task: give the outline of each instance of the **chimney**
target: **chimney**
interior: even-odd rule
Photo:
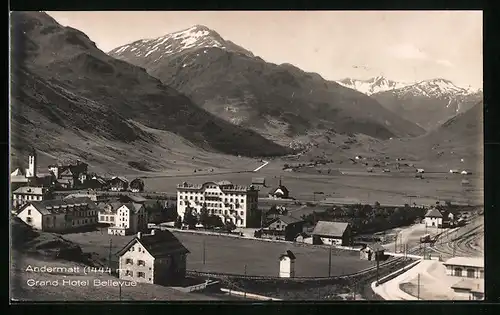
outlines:
[[[151,231],[151,235],[155,235],[155,229],[152,229]]]
[[[142,234],[143,233],[139,232],[137,234],[137,238],[140,239]]]

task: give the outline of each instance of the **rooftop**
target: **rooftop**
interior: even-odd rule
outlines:
[[[484,268],[484,257],[453,257],[444,262],[444,265],[449,265],[460,266],[473,267]]]
[[[117,254],[121,256],[133,245],[137,242],[140,242],[146,249],[150,254],[156,258],[160,257],[164,257],[173,254],[186,254],[190,252],[170,231],[166,230],[161,231],[157,230],[152,230],[151,234],[142,234],[137,236],[132,240],[121,250]]]
[[[96,205],[90,198],[86,197],[76,198],[58,200],[33,201],[26,204],[21,210],[25,207],[31,204],[43,215],[51,214],[56,213],[66,213],[80,207],[92,207],[97,209]]]
[[[432,209],[429,209],[425,215],[425,217],[432,217],[430,218],[434,217],[441,218],[443,217],[440,211],[435,208],[430,208]]]
[[[46,191],[46,189],[42,187],[36,187],[24,186],[26,187],[21,187],[17,189],[12,193],[17,194],[26,194],[39,195],[43,195]]]
[[[467,290],[472,291],[470,292],[484,293],[484,279],[463,279],[451,286],[452,289],[456,289]]]
[[[143,206],[142,204],[136,203],[126,203],[121,205],[124,206],[128,208],[131,212],[137,213]]]
[[[342,237],[346,230],[349,224],[345,222],[322,221],[318,221],[313,231],[312,235],[325,236],[338,237]]]
[[[212,184],[218,185],[217,186],[223,191],[239,191],[243,192],[245,191],[252,190],[253,188],[249,186],[243,186],[232,184],[231,182],[227,181],[221,181],[217,182],[208,182],[201,184],[193,184],[185,182],[176,186],[178,189],[201,190],[207,185]]]
[[[293,253],[292,251],[288,250],[283,254],[279,256],[280,260],[281,260],[285,257],[287,257],[291,259],[291,260],[295,260],[296,258],[296,257]]]

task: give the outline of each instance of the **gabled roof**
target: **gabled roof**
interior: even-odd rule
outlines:
[[[60,213],[66,213],[70,211],[76,207],[83,206],[87,206],[90,208],[94,208],[97,210],[96,204],[89,198],[85,197],[86,198],[75,198],[59,200],[32,201],[24,205],[20,210],[21,212],[26,206],[32,205],[43,215],[53,214]]]
[[[12,172],[11,175],[12,176],[23,176],[25,175],[23,171],[19,168],[18,168]]]
[[[186,254],[190,252],[170,231],[166,230],[161,231],[159,230],[155,230],[154,235],[150,234],[142,235],[139,239],[137,236],[133,239],[121,250],[116,255],[122,256],[132,246],[138,242],[155,258],[164,257],[173,254]]]
[[[279,188],[285,195],[289,193],[288,189],[285,186],[281,185],[273,189],[268,193],[272,195],[278,190]]]
[[[125,183],[128,183],[128,180],[126,178],[119,176],[115,176],[111,178],[111,182],[117,181],[121,181]]]
[[[286,257],[290,258],[291,260],[295,260],[296,258],[296,257],[293,253],[292,251],[288,250],[284,253],[285,254],[280,255],[280,260],[281,260]]]
[[[142,207],[143,209],[143,205],[138,203],[126,203],[121,205],[124,206],[128,208],[130,212],[137,213]]]
[[[433,217],[437,218],[441,218],[443,217],[440,211],[435,208],[430,208],[425,215],[425,217],[429,217],[433,218]]]
[[[102,202],[97,205],[97,207],[101,213],[102,212],[105,211],[106,208],[110,210],[110,213],[116,213],[116,210],[122,206],[123,204],[119,202],[115,202],[107,203]]]
[[[66,169],[60,173],[61,177],[63,175],[73,176],[74,175],[70,168],[68,168]]]
[[[287,225],[296,223],[303,222],[303,220],[295,218],[290,216],[285,215],[281,215],[274,218],[273,218],[266,223],[266,227],[278,221],[280,221]]]
[[[368,248],[375,252],[381,252],[385,251],[385,248],[379,243],[374,243],[372,244],[368,244],[367,247]]]
[[[338,237],[342,237],[346,230],[349,225],[348,223],[344,222],[321,221],[318,221],[312,233],[314,235],[323,236]]]
[[[13,190],[13,194],[24,194],[39,195],[43,195],[46,191],[47,190],[41,187],[37,187],[23,186],[25,187],[20,187],[14,191]]]
[[[476,293],[484,293],[484,280],[482,279],[463,279],[451,286],[452,289],[456,289],[467,290]]]

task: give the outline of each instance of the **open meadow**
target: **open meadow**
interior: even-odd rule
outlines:
[[[298,200],[305,201],[328,199],[342,203],[344,198],[356,202],[372,204],[377,201],[382,204],[393,205],[401,205],[413,203],[427,205],[440,201],[450,200],[456,203],[482,204],[483,189],[482,178],[477,175],[470,175],[466,177],[471,183],[465,187],[462,183],[463,175],[444,173],[446,172],[425,174],[423,179],[415,178],[415,173],[395,173],[397,172],[374,174],[365,172],[353,175],[341,175],[315,174],[295,172],[286,172],[272,162],[257,172],[247,172],[219,174],[195,174],[187,176],[178,176],[149,178],[145,178],[146,190],[151,191],[158,191],[175,193],[177,184],[184,182],[199,183],[210,181],[228,180],[236,184],[249,185],[253,177],[265,177],[267,187],[262,189],[260,197],[266,197],[268,192],[278,185],[281,176],[282,182],[290,191],[290,195]],[[324,194],[313,194],[320,191]]]
[[[302,246],[286,243],[269,242],[247,239],[240,239],[222,236],[204,235],[181,232],[173,232],[190,252],[187,261],[188,270],[237,274],[244,274],[246,265],[246,274],[258,276],[279,276],[279,256],[287,250],[291,250],[297,257],[296,264],[296,277],[328,277],[328,271],[329,249],[310,246]],[[109,256],[111,239],[111,251],[113,255],[128,243],[135,236],[113,236],[96,232],[74,234],[65,234],[64,238],[79,245],[85,253],[93,253],[93,257],[107,264],[106,260]],[[354,273],[374,265],[374,262],[360,260],[359,253],[355,251],[338,250],[332,249],[332,263],[331,276]],[[112,257],[112,261],[117,261],[117,257]],[[205,264],[203,264],[203,256],[205,256]],[[202,249],[205,242],[205,251]]]

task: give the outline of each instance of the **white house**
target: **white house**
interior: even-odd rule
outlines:
[[[463,175],[469,175],[472,173],[466,170],[464,170],[460,173]]]
[[[231,221],[238,227],[247,227],[249,218],[258,210],[258,189],[252,186],[241,186],[235,185],[228,181],[222,181],[218,182],[207,182],[203,184],[189,184],[185,182],[177,186],[177,210],[182,219],[188,206],[197,213],[199,213],[204,206],[210,215],[220,216],[223,222]]]
[[[88,198],[72,198],[74,199],[60,200],[33,201],[24,205],[19,211],[17,216],[26,223],[34,228],[39,230],[59,233],[68,231],[78,227],[91,226],[97,224],[97,206]]]
[[[287,250],[284,254],[280,255],[279,259],[280,263],[280,271],[279,276],[283,278],[291,278],[295,277],[295,262],[296,258],[294,254],[289,250]]]
[[[34,187],[27,186],[23,187],[20,187],[14,191],[13,190],[12,197],[12,202],[14,207],[22,206],[27,203],[31,201],[43,201],[49,196],[49,192],[47,188],[41,187]]]
[[[99,203],[97,206],[99,210],[98,223],[104,224],[108,224],[112,226],[114,226],[116,222],[116,215],[117,211],[122,205],[122,203],[118,202],[111,202],[109,203]]]
[[[421,168],[420,168],[415,171],[418,173],[425,173],[425,170]]]
[[[454,169],[450,169],[450,171],[449,172],[454,174],[458,174],[459,172],[459,170]]]
[[[289,198],[289,191],[282,183],[281,179],[280,178],[278,187],[277,187],[273,189],[269,192],[268,197],[274,199],[285,199]]]
[[[425,215],[424,220],[426,226],[429,227],[442,227],[443,217],[440,211],[435,208],[430,208]]]
[[[135,203],[128,203],[123,205],[116,209],[116,213],[114,216],[115,223],[108,228],[108,234],[113,235],[128,235],[133,234],[146,229],[147,227],[148,220],[144,205]]]
[[[119,278],[125,280],[163,285],[174,285],[183,281],[186,274],[186,257],[189,252],[175,236],[169,231],[152,230],[150,234],[143,234],[139,231],[136,237],[129,242],[124,248],[117,253],[119,257]]]

